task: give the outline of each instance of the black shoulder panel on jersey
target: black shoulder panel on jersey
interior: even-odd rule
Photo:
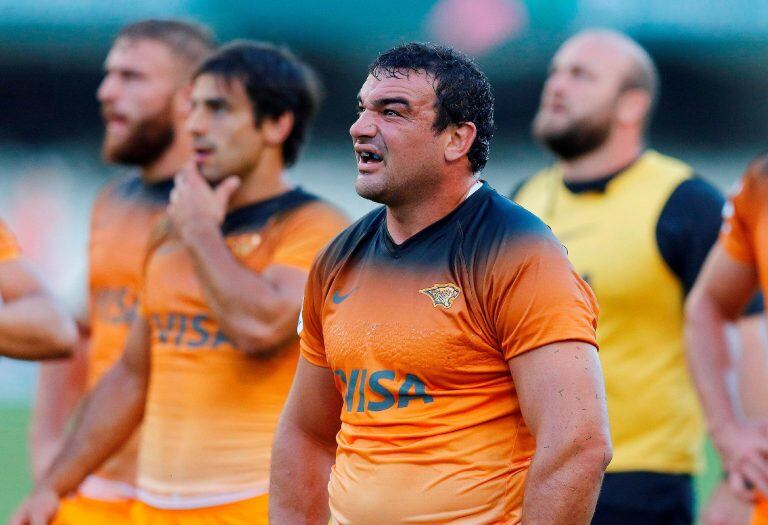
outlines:
[[[310,202],[318,201],[318,197],[300,188],[296,188],[273,198],[236,209],[226,215],[221,230],[226,235],[261,228],[274,216],[291,211]]]
[[[672,271],[680,279],[686,296],[692,287],[707,255],[717,239],[721,224],[721,213],[725,201],[719,190],[702,178],[696,176],[682,182],[672,193],[661,212],[656,229],[656,239],[662,257]]]

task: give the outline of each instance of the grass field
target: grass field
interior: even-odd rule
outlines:
[[[30,480],[28,472],[27,437],[27,430],[29,414],[27,407],[0,406],[0,523],[6,523],[13,509],[30,488]]]
[[[0,406],[0,524],[6,523],[13,509],[30,489],[30,482],[27,464],[27,429],[29,418],[28,407]],[[720,477],[719,467],[712,449],[708,446],[707,453],[707,470],[697,481],[696,485],[699,502],[704,501]]]

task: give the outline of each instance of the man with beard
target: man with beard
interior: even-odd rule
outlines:
[[[717,238],[723,198],[715,188],[694,175],[692,168],[680,161],[645,148],[644,134],[657,93],[657,73],[650,56],[636,43],[620,33],[593,30],[580,33],[564,43],[553,59],[533,127],[534,136],[559,158],[556,165],[523,182],[512,198],[542,218],[566,246],[573,264],[594,290],[601,310],[598,337],[605,376],[611,434],[615,452],[607,472],[594,519],[594,524],[685,524],[693,521],[692,477],[700,460],[704,429],[693,386],[687,372],[683,341],[684,301],[711,246]]]
[[[87,396],[84,407],[62,449],[12,523],[19,524],[46,522],[54,509],[51,500],[75,488],[82,479],[124,443],[143,419],[137,475],[137,500],[130,516],[139,525],[266,524],[270,450],[275,426],[299,357],[295,324],[309,267],[317,252],[348,223],[345,217],[327,203],[289,183],[284,170],[296,161],[318,103],[318,88],[313,71],[287,51],[268,44],[240,42],[225,47],[204,61],[194,76],[187,127],[193,138],[194,160],[175,176],[166,216],[157,225],[144,261],[138,308],[121,357]]]
[[[137,296],[146,249],[154,222],[167,206],[174,176],[191,157],[192,141],[184,126],[190,107],[190,79],[196,67],[214,48],[213,38],[206,28],[191,23],[169,20],[145,20],[128,25],[119,32],[105,62],[105,75],[97,93],[106,127],[103,145],[103,157],[108,162],[137,167],[133,171],[111,183],[100,193],[93,207],[89,248],[89,311],[90,347],[85,358],[75,359],[65,367],[58,365],[44,366],[41,372],[32,434],[33,470],[36,479],[40,479],[61,446],[67,422],[74,406],[83,398],[86,385],[71,378],[87,377],[87,388],[91,389],[121,355],[136,311]],[[134,496],[137,442],[135,437],[79,486],[77,494],[63,500],[55,522],[62,525],[131,523],[129,512]]]
[[[72,354],[76,339],[76,330],[74,321],[53,298],[38,275],[24,258],[15,237],[0,219],[0,356],[23,360],[38,360],[67,357]]]
[[[350,129],[357,160],[356,192],[366,199],[385,204],[344,231],[319,255],[310,272],[300,324],[301,354],[295,380],[274,441],[270,515],[272,525],[327,524],[330,511],[333,524],[458,523],[588,524],[610,453],[601,371],[595,347],[596,305],[592,293],[567,260],[565,250],[541,221],[501,196],[475,176],[486,164],[493,127],[493,98],[487,78],[470,59],[446,47],[411,42],[386,51],[373,62],[358,96],[358,117]]]

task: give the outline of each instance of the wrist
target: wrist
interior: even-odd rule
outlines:
[[[56,488],[56,485],[51,477],[47,476],[43,476],[35,485],[34,492],[40,494],[54,494],[58,497],[63,497],[63,494],[59,493],[62,492]]]
[[[190,245],[195,241],[213,235],[220,235],[220,227],[215,220],[208,218],[199,218],[185,223],[180,229],[180,236],[185,244]]]

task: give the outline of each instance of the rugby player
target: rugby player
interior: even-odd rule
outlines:
[[[41,371],[32,437],[35,478],[39,480],[62,445],[67,422],[74,406],[84,397],[86,384],[72,381],[73,377],[87,376],[87,388],[91,389],[120,357],[134,318],[145,253],[154,222],[166,209],[174,175],[191,159],[192,137],[184,128],[190,109],[189,91],[192,75],[201,62],[215,48],[211,33],[203,26],[175,20],[143,20],[126,26],[118,33],[105,62],[105,74],[97,93],[106,126],[102,153],[106,161],[136,168],[103,188],[92,210],[89,250],[89,311],[90,347],[84,359],[74,359],[67,369],[48,367]],[[87,478],[75,495],[64,500],[56,519],[58,525],[130,523],[130,508],[135,495],[137,435],[111,457],[100,470]]]
[[[587,30],[566,41],[554,56],[533,125],[534,136],[557,157],[558,163],[523,182],[512,197],[547,223],[566,246],[575,268],[592,286],[600,305],[599,353],[604,370],[614,455],[603,484],[593,524],[689,524],[693,522],[693,476],[701,461],[704,429],[699,406],[686,364],[683,336],[684,301],[707,254],[717,238],[724,199],[714,187],[696,175],[688,164],[646,148],[645,134],[659,87],[655,65],[645,50],[627,36],[610,30]]]
[[[15,237],[5,223],[0,220],[0,356],[23,360],[38,360],[67,357],[73,353],[77,334],[74,320],[52,296],[37,273],[23,256]]]
[[[350,131],[358,161],[357,193],[383,205],[348,228],[319,256],[310,273],[300,323],[301,353],[296,377],[276,434],[272,466],[270,514],[271,524],[327,523],[329,512],[333,523],[589,523],[605,468],[611,455],[602,379],[595,344],[597,307],[590,289],[573,270],[563,248],[542,222],[476,178],[486,163],[493,126],[493,99],[487,79],[468,58],[445,47],[410,42],[385,52],[374,61],[358,97],[359,114]]]
[[[725,211],[724,224],[717,243],[708,257],[686,304],[686,338],[689,348],[689,363],[706,416],[711,435],[728,475],[728,487],[733,495],[755,504],[749,522],[753,525],[768,525],[768,425],[749,421],[745,416],[756,415],[765,416],[766,399],[762,399],[762,406],[753,406],[750,412],[742,413],[729,387],[729,378],[733,365],[725,336],[725,326],[737,317],[756,289],[768,292],[768,216],[765,205],[768,200],[768,156],[762,154],[749,165]],[[738,523],[731,514],[718,523]]]
[[[268,44],[240,42],[225,47],[205,61],[195,74],[192,95],[192,110],[187,125],[194,141],[194,162],[177,174],[165,219],[157,226],[144,267],[139,306],[123,355],[86,398],[85,407],[63,449],[12,523],[23,524],[52,515],[54,499],[67,493],[123,443],[143,418],[137,477],[137,500],[131,515],[137,524],[266,524],[270,448],[275,426],[296,366],[298,343],[294,329],[308,270],[316,253],[348,223],[341,213],[318,198],[288,183],[283,170],[296,161],[318,103],[317,83],[311,70],[287,51]]]

